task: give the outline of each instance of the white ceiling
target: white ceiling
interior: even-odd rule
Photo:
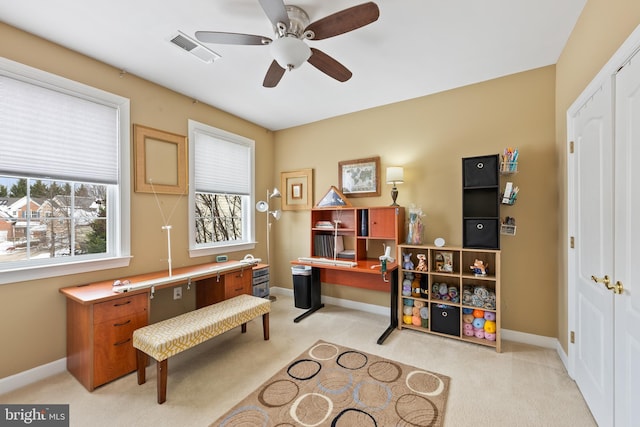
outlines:
[[[374,0],[380,8],[380,18],[370,25],[330,39],[307,42],[337,60],[353,72],[353,78],[341,84],[306,63],[301,68],[286,73],[276,88],[264,88],[261,84],[272,59],[267,46],[206,45],[222,57],[208,65],[167,41],[179,31],[193,38],[196,30],[223,31],[261,35],[274,38],[273,28],[257,0],[108,0],[0,0],[0,19],[4,22],[248,120],[271,130],[279,130],[357,111],[426,95],[556,63],[586,0]],[[311,22],[367,0],[289,0],[309,13]]]

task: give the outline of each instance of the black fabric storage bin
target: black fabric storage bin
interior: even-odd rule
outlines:
[[[463,237],[464,247],[467,248],[490,249],[499,249],[499,219],[465,219],[464,222]]]
[[[456,336],[460,336],[460,307],[435,304],[431,304],[431,316],[430,321],[431,327],[431,331]]]
[[[463,159],[463,187],[476,187],[495,186],[499,185],[498,162],[498,155],[491,155],[487,156],[482,156],[466,158]]]

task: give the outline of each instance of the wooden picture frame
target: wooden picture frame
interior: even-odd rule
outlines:
[[[435,258],[436,260],[436,271],[440,272],[453,273],[454,265],[453,252],[445,251],[440,252],[436,252]]]
[[[187,140],[186,136],[163,131],[140,125],[134,123],[134,142],[135,170],[134,191],[139,192],[165,194],[185,194],[187,190]]]
[[[365,197],[380,196],[381,192],[380,183],[380,156],[338,162],[338,176],[339,188],[346,197]]]
[[[313,204],[313,169],[309,168],[293,171],[281,172],[282,203],[281,206],[282,210],[307,210],[312,208]]]

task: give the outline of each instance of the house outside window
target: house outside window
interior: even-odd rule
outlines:
[[[130,260],[129,203],[130,182],[129,173],[129,100],[112,94],[4,59],[0,58],[0,211],[0,284],[126,266]]]
[[[234,251],[248,250],[255,247],[253,196],[255,141],[195,121],[189,120],[189,141],[190,171],[189,202],[190,256],[194,257]]]

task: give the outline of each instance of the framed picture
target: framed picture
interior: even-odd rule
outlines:
[[[185,136],[166,132],[140,125],[134,124],[135,181],[134,188],[136,192],[171,194],[185,194],[187,190],[187,140]]]
[[[338,175],[339,188],[344,195],[348,197],[365,197],[380,196],[380,156],[354,160],[343,161],[339,162]]]
[[[282,205],[282,210],[304,210],[311,209],[313,205],[313,169],[309,168],[281,173],[281,188],[283,192]]]
[[[436,266],[436,271],[443,272],[447,272],[449,273],[453,272],[453,252],[437,252],[435,256]]]

